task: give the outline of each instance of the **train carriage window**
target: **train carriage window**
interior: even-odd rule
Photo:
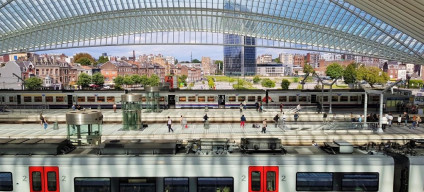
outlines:
[[[208,96],[208,102],[214,102],[215,101],[215,97],[213,96]]]
[[[251,174],[251,190],[254,191],[261,191],[261,172],[257,171],[252,171]]]
[[[347,102],[348,100],[348,96],[341,96],[340,98],[340,102]]]
[[[64,97],[62,96],[56,96],[56,102],[64,102]]]
[[[257,96],[257,101],[260,102],[261,102],[261,98],[262,100],[261,96]]]
[[[0,191],[13,191],[13,186],[12,173],[8,172],[0,172]]]
[[[238,98],[238,102],[244,102],[246,98],[245,96],[239,96]]]
[[[42,183],[41,176],[41,172],[37,171],[33,171],[35,172],[32,172],[32,190],[35,191],[41,191],[42,189]]]
[[[87,96],[87,102],[95,102],[95,97],[93,96]]]
[[[186,96],[179,96],[179,102],[186,102]]]
[[[155,192],[156,190],[156,178],[152,177],[153,178],[120,178],[119,183],[119,192],[132,192],[136,191],[151,192]]]
[[[380,100],[380,96],[371,96],[371,101],[375,102],[379,102]]]
[[[340,96],[332,96],[332,100],[333,102],[337,102],[338,101],[338,97]]]
[[[299,102],[307,102],[307,96],[299,96],[298,99],[299,97]]]
[[[234,96],[229,96],[228,99],[229,97],[229,102],[235,102],[236,101],[236,97]]]
[[[351,102],[355,102],[359,100],[359,97],[357,96],[350,96],[350,100]]]
[[[379,181],[379,174],[377,173],[344,173],[342,177],[342,191],[378,191]]]
[[[323,102],[328,102],[328,96],[323,96]]]
[[[289,96],[289,102],[297,102],[297,100],[296,96]]]
[[[205,96],[198,96],[198,102],[205,102]]]
[[[285,96],[279,96],[279,102],[287,102],[287,97]]]
[[[34,96],[34,102],[42,102],[42,96]]]
[[[56,191],[57,189],[57,187],[56,172],[50,171],[51,172],[47,172],[47,187],[48,191]]]
[[[214,191],[225,192],[233,192],[234,190],[234,178],[233,178],[214,177],[210,178],[198,178],[197,181],[197,191],[202,192],[207,192],[211,191],[216,192]]]
[[[53,102],[53,96],[47,96],[45,97],[46,101],[47,102]]]
[[[98,96],[97,98],[97,102],[105,102],[105,97],[103,96]]]
[[[195,101],[196,97],[194,96],[188,96],[188,101],[191,102],[195,102],[196,100]]]
[[[165,101],[165,97],[163,96],[159,98],[160,103],[161,102],[164,102]]]
[[[296,190],[299,191],[332,191],[333,189],[333,173],[329,173],[309,172],[299,172],[297,173],[296,174]]]
[[[78,102],[85,102],[85,96],[78,96],[77,99]]]
[[[32,102],[32,97],[30,96],[24,96],[24,102]]]
[[[13,96],[9,96],[9,102],[14,102],[14,97]]]
[[[164,178],[164,192],[188,192],[189,190],[189,179],[187,178]]]
[[[75,192],[110,192],[111,190],[111,182],[110,178],[75,178],[74,181],[74,188]]]
[[[146,102],[146,97],[142,97],[142,102]],[[109,97],[108,96],[108,98],[109,98]],[[109,101],[108,100],[108,102],[109,102]]]
[[[269,191],[275,191],[276,189],[276,183],[275,179],[276,177],[276,173],[272,171],[268,171],[266,174],[266,190]]]
[[[107,98],[106,96],[107,102],[111,103],[115,102],[115,97],[113,96],[108,96]],[[144,100],[145,102],[145,98],[144,96]]]
[[[256,98],[255,96],[248,96],[248,101],[250,102],[254,102]]]

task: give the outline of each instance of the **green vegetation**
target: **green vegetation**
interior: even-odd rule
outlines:
[[[260,78],[257,74],[255,77],[254,75],[253,82],[254,83],[256,84],[259,83],[261,79]]]
[[[78,77],[78,79],[77,84],[83,87],[88,87],[91,82],[91,78],[92,79],[90,75],[89,77],[89,75],[85,73],[81,73]]]
[[[249,82],[244,80],[245,79],[239,79],[238,78],[237,83],[233,84],[233,88],[238,90],[247,89],[253,89],[253,87],[252,83]]]
[[[315,72],[312,66],[308,64],[305,64],[303,68],[303,72],[306,73],[312,73],[310,74],[314,73],[315,73]]]
[[[283,79],[281,83],[281,86],[283,90],[288,90],[290,85],[290,81],[286,79]]]
[[[86,53],[79,53],[74,56],[74,62],[79,63],[82,65],[91,65],[96,64],[95,60],[90,54]]]
[[[158,86],[160,81],[160,78],[155,74],[154,74],[149,78],[148,83],[148,84],[145,85],[152,86]]]
[[[293,80],[293,82],[298,83],[299,82],[299,78],[298,77],[294,77]]]
[[[357,74],[358,81],[359,80],[363,80],[367,82],[373,89],[373,84],[383,84],[389,80],[389,76],[387,74],[377,67],[366,67],[362,66],[358,69]]]
[[[347,84],[355,83],[357,78],[357,68],[358,64],[354,63],[352,63],[348,65],[345,70],[343,76],[344,78],[344,82]]]
[[[298,84],[297,88],[298,90],[302,90],[302,85],[300,84]]]
[[[281,63],[280,58],[278,57],[272,60],[277,63]]]
[[[201,61],[197,59],[193,59],[192,62],[193,63],[201,63]]]
[[[272,88],[275,87],[275,82],[269,79],[270,78],[264,78],[266,79],[262,79],[261,85],[264,87]]]
[[[27,79],[25,79],[25,88],[29,90],[33,90],[40,89],[42,87],[42,83],[43,83],[41,79],[36,77],[31,77]]]
[[[124,77],[119,75],[120,76],[118,76],[113,80],[115,85],[116,90],[117,89],[121,89],[121,87],[124,83]]]
[[[214,89],[215,87],[214,78],[210,77],[207,77],[208,81],[208,85],[210,89]]]
[[[236,80],[237,79],[227,76],[208,76],[207,78],[211,77],[215,79],[216,82],[235,82]]]
[[[134,80],[133,82],[132,76],[128,75],[127,74],[124,78],[123,83],[128,86],[129,85],[134,85]]]
[[[333,63],[328,66],[327,65],[326,71],[326,75],[330,77],[332,79],[340,78],[342,77],[344,73],[344,69],[343,66],[342,66],[338,63]]]
[[[409,88],[419,88],[423,87],[423,80],[409,80]]]
[[[221,60],[216,60],[214,64],[215,64],[217,69],[217,73],[218,75],[222,75],[223,67],[223,61]]]
[[[99,86],[103,86],[104,82],[104,76],[100,73],[96,72],[98,73],[94,73],[92,76],[92,83]]]
[[[187,81],[186,83],[187,77],[187,75],[181,75],[183,76],[178,76],[177,79],[178,85],[184,84],[182,85],[187,86]]]
[[[105,63],[109,61],[108,57],[106,56],[100,56],[97,62],[103,64],[101,63]]]

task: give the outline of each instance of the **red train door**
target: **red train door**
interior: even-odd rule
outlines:
[[[252,166],[250,167],[249,168],[249,192],[278,192],[279,180],[278,181],[279,175],[279,170],[278,166]]]
[[[59,187],[59,168],[57,167],[44,167],[41,166],[37,167],[29,167],[29,174],[30,188],[30,192],[60,192]]]

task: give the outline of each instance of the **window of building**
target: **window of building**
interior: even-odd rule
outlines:
[[[287,97],[285,96],[279,96],[279,102],[287,102]]]
[[[64,97],[62,96],[56,96],[56,102],[64,102]]]
[[[46,101],[47,102],[53,102],[53,96],[47,96],[45,97]]]
[[[85,97],[83,96],[78,96],[77,99],[78,102],[85,102]]]
[[[205,102],[205,96],[198,96],[198,102]]]
[[[105,102],[105,97],[103,96],[98,96],[97,98],[97,102]]]
[[[189,179],[187,178],[164,178],[164,192],[188,192],[189,190]]]
[[[323,96],[323,102],[328,102],[328,96]]]
[[[111,190],[111,183],[110,178],[75,178],[74,181],[74,188],[75,192],[89,192],[87,191],[94,192],[110,192]]]
[[[12,173],[10,172],[0,172],[0,191],[13,191],[13,184]]]
[[[93,96],[87,96],[87,102],[95,102],[95,97]]]
[[[257,101],[260,102],[261,102],[262,97],[261,96],[257,96]]]
[[[34,102],[42,102],[42,96],[34,96]]]

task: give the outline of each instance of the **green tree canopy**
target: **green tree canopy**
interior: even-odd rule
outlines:
[[[120,76],[118,76],[113,80],[115,85],[115,87],[120,88],[124,83],[124,77],[119,75]]]
[[[311,74],[315,72],[312,66],[308,64],[305,64],[303,68],[303,72],[306,73],[311,73]]]
[[[326,71],[326,75],[330,77],[332,79],[334,79],[339,78],[343,76],[343,72],[344,72],[343,66],[342,66],[338,63],[334,63],[327,66]]]
[[[290,81],[286,79],[283,79],[281,83],[281,86],[283,90],[288,90],[290,85]]]
[[[29,90],[33,90],[40,89],[42,86],[43,81],[40,78],[36,77],[31,77],[27,79],[25,79],[24,83],[25,81],[25,88]]]
[[[144,86],[146,86],[149,82],[149,77],[148,79],[147,75],[142,75],[141,78],[141,82],[140,83]]]
[[[345,83],[348,84],[355,83],[357,79],[357,66],[359,66],[355,63],[352,63],[348,65],[345,70],[343,75]]]
[[[193,59],[192,62],[193,63],[201,63],[201,61],[197,59]]]
[[[104,82],[104,76],[100,73],[96,72],[98,73],[94,73],[92,77],[92,81],[94,85],[95,84],[99,86],[103,86]]]
[[[139,75],[135,74],[130,76],[132,77],[131,78],[134,84],[142,84],[142,77]]]
[[[95,62],[95,60],[90,54],[86,53],[79,53],[77,54],[73,57],[74,61],[74,62],[79,63],[83,65],[84,65],[89,62],[85,61],[87,60],[82,60],[80,61],[80,59],[85,58],[89,60],[90,61],[88,65],[94,64]],[[82,63],[81,62],[84,62],[84,64]]]
[[[253,82],[254,84],[255,82],[255,84],[260,82],[261,79],[260,78],[257,74],[255,77],[254,75]]]
[[[75,62],[85,66],[92,65],[93,64],[88,58],[82,57],[84,58],[80,58],[80,59]]]
[[[374,84],[383,84],[389,80],[389,76],[379,68],[377,67],[368,67],[362,66],[358,69],[357,74],[358,81],[359,80],[363,80],[367,82],[372,88]]]
[[[212,77],[208,77],[208,84],[209,88],[213,89],[215,86],[214,79]]]
[[[281,63],[280,58],[278,57],[272,60],[277,63]]]
[[[264,87],[272,88],[275,87],[275,82],[269,79],[270,78],[264,78],[266,79],[262,79],[261,85]]]
[[[85,73],[81,73],[80,75],[79,73],[77,84],[83,87],[88,87],[90,84],[92,79],[91,76]]]
[[[98,60],[98,63],[105,63],[109,61],[109,58],[106,56],[100,56]]]
[[[127,74],[124,78],[123,83],[126,85],[133,85],[134,83],[133,78],[132,80],[132,76],[128,75]]]
[[[183,83],[185,87],[187,84],[186,79],[187,81],[187,75],[180,75],[182,76],[178,76],[177,81],[179,86],[182,82]]]
[[[148,85],[153,86],[158,86],[160,81],[160,78],[155,74],[154,74],[150,77],[148,83],[149,81]]]

